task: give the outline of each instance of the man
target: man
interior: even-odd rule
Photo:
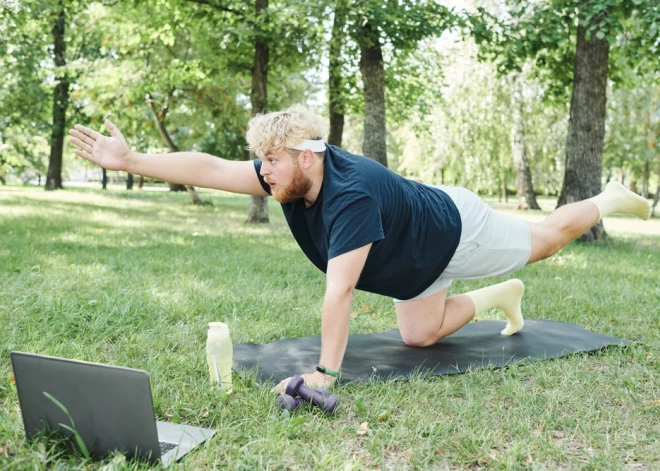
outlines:
[[[71,132],[71,142],[79,148],[75,153],[110,170],[119,170],[172,182],[259,196],[271,195],[280,202],[293,235],[308,258],[326,274],[327,282],[322,311],[322,347],[317,372],[302,374],[310,387],[327,386],[335,381],[346,349],[353,291],[357,288],[394,298],[397,321],[405,344],[420,347],[431,345],[465,325],[479,313],[494,308],[502,309],[508,321],[502,335],[513,335],[524,326],[520,307],[524,288],[520,280],[512,280],[460,295],[446,297],[451,281],[506,275],[529,263],[547,258],[594,225],[603,217],[616,212],[628,212],[646,220],[650,215],[650,203],[616,183],[608,183],[604,192],[591,199],[562,206],[540,223],[532,223],[493,211],[469,190],[452,187],[432,187],[400,177],[374,161],[323,143],[323,119],[300,105],[295,105],[284,111],[255,116],[249,123],[247,137],[249,148],[260,158],[253,161],[229,161],[193,151],[159,155],[140,154],[130,151],[120,131],[110,122],[105,123],[112,134],[109,138],[78,124]],[[273,388],[277,392],[284,392],[288,378]]]

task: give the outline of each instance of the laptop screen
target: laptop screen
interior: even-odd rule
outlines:
[[[156,423],[154,415],[149,377],[145,371],[12,351],[11,358],[26,435],[30,439],[46,430],[59,431],[73,440],[73,434],[67,427],[75,429],[82,439],[89,453],[95,457],[104,457],[116,450],[124,452],[127,458],[142,457],[154,462],[160,458]]]

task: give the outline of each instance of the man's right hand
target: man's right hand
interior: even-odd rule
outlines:
[[[126,171],[130,150],[123,135],[117,127],[107,119],[105,124],[112,135],[108,137],[82,125],[75,125],[75,129],[70,130],[70,142],[81,150],[75,149],[74,153],[79,156],[110,170]]]

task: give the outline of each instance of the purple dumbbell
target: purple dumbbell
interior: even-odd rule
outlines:
[[[300,397],[294,397],[287,394],[283,394],[278,397],[277,401],[282,409],[286,409],[290,411],[293,411],[306,402]],[[325,389],[320,388],[315,391],[321,394],[325,397],[329,397],[330,393]]]
[[[327,389],[321,388],[316,388],[315,391],[322,394],[323,396],[327,398],[328,397],[331,395],[329,391]]]
[[[302,398],[296,397],[295,398],[290,395],[286,394],[282,394],[276,399],[282,409],[286,409],[292,411],[298,408],[304,402]]]
[[[299,396],[306,402],[310,402],[316,406],[321,408],[324,412],[334,413],[340,402],[338,396],[332,394],[326,397],[322,392],[315,391],[304,385],[304,379],[300,376],[296,376],[289,381],[286,390],[286,394],[293,397]]]

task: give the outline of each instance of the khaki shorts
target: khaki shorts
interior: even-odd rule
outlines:
[[[414,298],[406,300],[393,300],[398,303],[419,299],[433,295],[450,286],[453,280],[464,280],[507,275],[524,266],[529,259],[531,252],[531,234],[529,226],[525,220],[494,211],[475,194],[465,188],[442,186],[435,186],[449,195],[457,207],[462,219],[462,231],[459,244],[449,264],[437,280],[423,292]]]

